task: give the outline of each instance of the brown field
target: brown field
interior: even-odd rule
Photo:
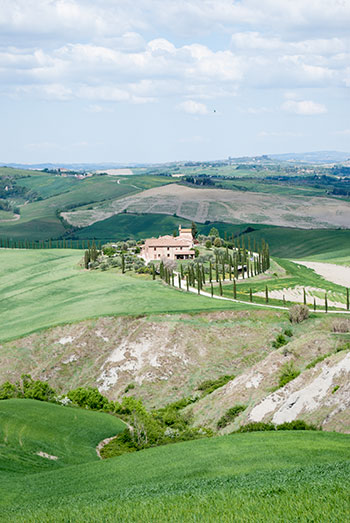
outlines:
[[[328,198],[277,195],[219,189],[193,188],[174,184],[150,189],[137,194],[116,200],[97,206],[93,209],[62,213],[65,219],[74,226],[87,226],[120,213],[126,210],[131,213],[154,213],[175,215],[204,224],[205,220],[232,223],[261,223],[280,226],[307,228],[350,227],[350,202]]]

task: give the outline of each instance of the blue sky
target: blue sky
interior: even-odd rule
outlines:
[[[331,149],[350,151],[350,31],[350,0],[24,0],[0,0],[0,57],[1,93],[0,162],[159,162],[190,159],[204,160],[246,155]]]

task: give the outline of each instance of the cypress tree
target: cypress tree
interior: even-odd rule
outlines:
[[[220,296],[224,295],[223,294],[223,291],[221,279],[219,280],[219,284]]]
[[[328,310],[328,300],[327,293],[325,293],[325,311],[327,314]]]
[[[225,270],[225,264],[223,260],[222,267],[222,278],[224,282],[225,280],[226,273]]]
[[[121,257],[122,267],[122,274],[126,273],[125,272],[125,257],[123,252]]]
[[[209,265],[209,280],[211,284],[212,281],[212,263],[210,260]]]
[[[179,272],[178,274],[178,284],[180,290],[181,288],[181,276]]]
[[[229,267],[229,280],[232,281],[232,265],[230,260]]]
[[[89,251],[85,251],[84,254],[84,265],[85,269],[88,269],[89,268],[89,264],[90,260]]]
[[[202,282],[203,284],[207,283],[205,281],[205,274],[204,265],[201,266],[202,271],[200,272],[202,272],[201,277],[202,275]]]
[[[214,292],[213,288],[213,284],[211,281],[211,297],[213,297]]]
[[[233,293],[234,299],[237,299],[237,292],[236,283],[236,279],[234,279],[233,286]]]
[[[180,269],[181,279],[185,278],[184,277],[184,273],[183,266],[184,265],[180,264]]]
[[[216,282],[220,281],[219,280],[219,272],[218,265],[217,261],[215,266],[216,274]]]
[[[201,288],[199,278],[197,282],[197,286],[198,296],[200,293]]]
[[[347,288],[346,291],[346,303],[347,309],[348,311],[350,307],[349,292],[349,288]]]
[[[266,285],[265,294],[265,300],[267,304],[269,301],[268,291],[268,287]]]
[[[250,302],[254,301],[253,300],[253,297],[252,290],[250,287]]]
[[[313,305],[314,311],[316,311],[316,300],[314,296]]]
[[[305,306],[306,304],[306,292],[304,287],[303,289],[303,302]]]
[[[156,278],[156,273],[154,264],[152,264],[152,279],[155,280]]]
[[[171,275],[172,286],[175,286],[175,279],[174,281],[175,277],[174,273],[172,270]]]
[[[186,275],[186,287],[188,293],[189,291],[189,277],[187,273]]]

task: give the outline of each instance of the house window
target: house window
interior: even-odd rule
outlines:
[[[156,247],[154,247],[154,251],[156,251]]]
[[[169,247],[167,247],[168,252],[169,251]]]
[[[167,256],[170,257],[170,254],[168,252]]]

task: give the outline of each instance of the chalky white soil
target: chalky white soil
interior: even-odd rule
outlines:
[[[325,279],[334,283],[341,285],[345,287],[350,287],[350,267],[337,265],[336,264],[316,262],[298,261],[293,263],[297,263],[313,270]]]

